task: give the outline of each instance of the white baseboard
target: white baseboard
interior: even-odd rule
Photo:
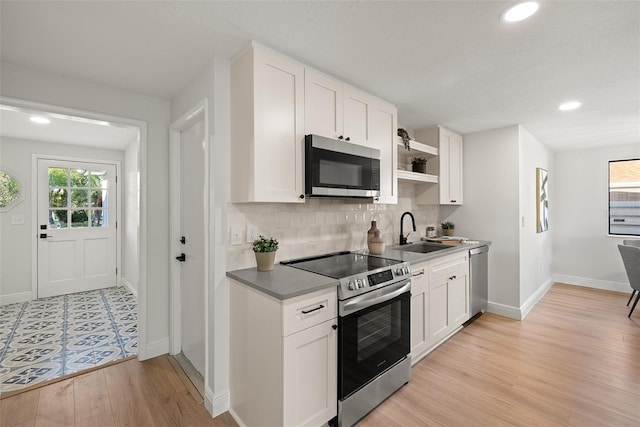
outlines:
[[[139,360],[143,361],[149,359],[165,354],[169,353],[169,338],[164,338],[147,344],[144,349],[139,349],[138,356]]]
[[[216,394],[211,390],[208,386],[205,392],[205,396],[204,403],[206,408],[209,412],[214,418],[220,415],[229,410],[230,402],[230,393],[229,389],[223,391]]]
[[[578,286],[588,287],[598,289],[608,290],[626,293],[631,292],[632,289],[628,283],[613,282],[587,278],[574,276],[555,274],[553,277],[553,281],[555,282]]]
[[[526,316],[531,310],[542,298],[548,291],[551,287],[555,281],[553,275],[535,292],[525,301],[520,308],[521,316],[521,320],[525,318]]]
[[[229,412],[232,417],[237,424],[240,426],[238,427],[246,427],[246,426],[242,421],[238,415],[234,412],[232,408],[229,408]]]
[[[130,282],[128,282],[126,278],[122,277],[120,280],[120,285],[121,285],[127,288],[133,295],[136,299],[138,298],[138,294],[136,289],[134,288]]]
[[[30,301],[37,298],[34,298],[31,291],[27,292],[23,292],[11,294],[4,295],[0,295],[0,305],[5,305],[25,302]]]
[[[487,307],[487,312],[510,318],[517,320],[522,320],[520,308],[503,304],[493,302],[489,301]]]

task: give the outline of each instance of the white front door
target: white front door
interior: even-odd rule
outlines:
[[[116,164],[38,159],[37,188],[38,221],[37,225],[38,241],[38,275],[37,286],[39,298],[116,286],[117,249],[116,220]]]
[[[181,338],[181,351],[201,376],[205,371],[205,298],[204,294],[205,278],[205,236],[204,213],[205,187],[204,150],[205,126],[204,119],[200,118],[191,122],[189,127],[181,131],[180,143],[180,225],[181,253],[185,253],[184,262],[180,263]]]

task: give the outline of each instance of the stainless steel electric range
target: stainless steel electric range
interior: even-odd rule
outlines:
[[[281,262],[281,264],[334,278],[339,280],[338,295],[338,426],[351,426],[410,380],[410,266],[405,262],[352,252],[338,252],[315,257]]]

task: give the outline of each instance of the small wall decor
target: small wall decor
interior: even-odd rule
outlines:
[[[537,198],[536,202],[537,224],[537,234],[548,230],[548,173],[545,169],[540,168],[536,168],[536,192]]]

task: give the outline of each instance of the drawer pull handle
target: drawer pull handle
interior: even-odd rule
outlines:
[[[412,277],[416,277],[422,275],[424,275],[424,270],[421,270],[417,272],[413,274],[412,273]]]
[[[324,308],[324,305],[319,305],[318,307],[308,310],[302,310],[301,312],[304,314],[308,314],[310,313],[321,309]]]

